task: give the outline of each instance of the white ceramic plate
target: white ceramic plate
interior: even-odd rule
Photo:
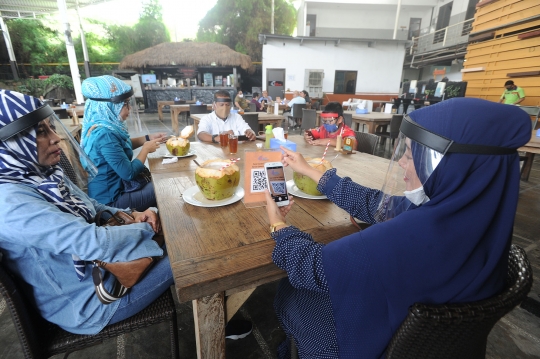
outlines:
[[[228,205],[236,202],[240,200],[244,197],[244,191],[242,187],[238,186],[233,196],[229,198],[222,200],[210,200],[206,199],[200,191],[197,185],[189,188],[183,193],[183,198],[185,202],[195,206],[204,207],[216,207]]]
[[[177,157],[178,158],[187,157],[192,156],[196,154],[196,151],[191,149],[190,149],[186,155],[180,156],[175,156],[169,153],[165,154],[164,157],[169,158]]]
[[[307,194],[303,192],[294,184],[294,180],[290,180],[286,182],[287,186],[287,189],[290,194],[296,197],[299,197],[309,199],[327,199],[326,195],[316,196]]]

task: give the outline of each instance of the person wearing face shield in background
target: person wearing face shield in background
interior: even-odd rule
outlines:
[[[154,190],[152,182],[147,183],[142,188],[132,191],[126,189],[125,182],[134,181],[146,168],[144,164],[148,154],[156,151],[167,138],[166,133],[158,133],[134,138],[130,138],[125,121],[139,115],[133,111],[137,108],[131,87],[115,77],[106,75],[98,77],[91,77],[82,82],[82,93],[87,98],[83,120],[81,146],[83,150],[99,169],[96,178],[88,185],[88,194],[99,202],[119,208],[126,208],[143,209],[157,206]],[[133,150],[142,147],[138,155],[133,159]]]
[[[353,130],[344,123],[343,114],[343,109],[341,104],[337,102],[330,102],[325,107],[321,114],[321,125],[319,128],[307,130],[304,134],[304,138],[307,143],[318,146],[326,146],[329,141],[331,146],[336,146],[336,139],[338,135],[341,135],[343,139],[349,137],[355,138],[355,134]]]
[[[368,188],[336,175],[336,168],[322,174],[309,166],[300,154],[282,148],[284,165],[318,182],[318,189],[337,205],[353,216],[371,224],[368,228],[325,245],[315,242],[311,235],[285,223],[291,205],[278,208],[267,192],[267,209],[270,225],[277,230],[271,234],[276,243],[272,260],[289,275],[280,282],[274,305],[279,320],[288,337],[294,337],[300,357],[351,358],[381,358],[393,335],[407,315],[409,307],[415,303],[438,304],[473,302],[491,297],[504,289],[520,180],[518,148],[530,141],[530,120],[524,112],[514,107],[472,98],[456,98],[417,110],[404,117],[397,143],[381,190]],[[278,358],[287,357],[289,340],[278,349]]]
[[[219,141],[219,134],[225,131],[231,134],[240,135],[246,135],[251,142],[257,138],[254,132],[239,114],[230,112],[232,103],[229,92],[223,90],[219,90],[214,95],[213,112],[202,117],[198,126],[197,136],[200,141],[218,143]]]

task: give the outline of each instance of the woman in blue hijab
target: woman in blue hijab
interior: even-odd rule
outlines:
[[[518,108],[472,98],[457,98],[412,112],[403,122],[400,137],[382,190],[369,189],[337,175],[335,168],[323,174],[314,172],[300,154],[286,150],[282,163],[318,181],[318,189],[332,201],[355,217],[375,225],[326,245],[315,243],[310,235],[283,223],[290,206],[281,209],[267,196],[267,207],[270,223],[277,224],[272,235],[276,242],[272,260],[289,275],[280,284],[275,302],[277,315],[286,333],[294,338],[301,358],[380,358],[394,333],[407,315],[408,308],[416,302],[431,304],[458,303],[482,300],[503,291],[519,188],[519,158],[516,150],[531,139],[531,123],[527,115]],[[280,357],[287,357],[287,341],[280,349]]]
[[[143,181],[141,188],[131,189],[127,186],[147,171],[144,165],[148,154],[157,150],[160,144],[166,140],[166,134],[160,133],[134,138],[130,138],[125,121],[131,116],[136,116],[135,110],[135,103],[131,87],[115,77],[109,76],[87,78],[82,84],[82,93],[87,99],[85,106],[82,134],[81,147],[98,168],[98,174],[88,186],[88,192],[90,196],[100,202],[114,207],[125,208],[143,209],[156,206],[156,200],[152,182]],[[133,160],[133,149],[142,147],[138,155]]]

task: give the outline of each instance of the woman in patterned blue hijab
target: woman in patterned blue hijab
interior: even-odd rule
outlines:
[[[130,207],[139,210],[156,206],[156,202],[153,184],[145,182],[135,189],[130,189],[128,184],[136,182],[144,174],[148,178],[147,170],[144,165],[148,154],[157,150],[160,144],[166,140],[166,134],[162,133],[130,138],[126,124],[127,117],[135,117],[135,103],[131,87],[113,76],[102,76],[87,78],[82,84],[82,93],[87,98],[83,122],[81,147],[98,168],[98,174],[88,187],[88,192],[91,197],[103,203],[120,208]],[[134,159],[133,149],[143,147]]]

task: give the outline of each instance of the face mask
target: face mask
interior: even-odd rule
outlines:
[[[223,107],[216,105],[214,105],[214,110],[217,116],[222,119],[226,119],[230,113],[231,107],[232,106],[223,106]]]
[[[411,191],[404,191],[404,194],[407,199],[417,206],[419,206],[425,203],[427,203],[430,199],[425,193],[423,187],[423,186],[420,187]]]
[[[243,98],[243,94],[240,94],[239,97],[242,98]]]
[[[338,129],[338,125],[336,124],[323,124],[323,125],[327,132],[332,133],[337,131]]]

